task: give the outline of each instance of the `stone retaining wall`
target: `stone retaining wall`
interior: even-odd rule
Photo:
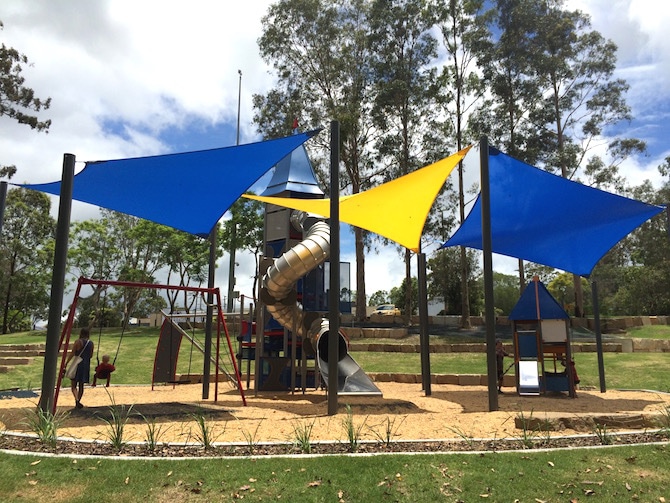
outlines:
[[[445,384],[467,386],[488,386],[488,376],[485,374],[431,374],[431,384]],[[402,373],[366,373],[374,382],[393,382],[415,384],[422,384],[422,374]],[[515,375],[505,375],[503,379],[503,387],[516,387]]]

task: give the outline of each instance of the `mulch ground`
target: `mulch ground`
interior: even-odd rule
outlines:
[[[154,389],[142,386],[118,386],[86,389],[83,409],[75,409],[69,389],[61,389],[57,417],[61,419],[57,434],[72,440],[59,440],[52,445],[36,439],[29,424],[35,418],[39,396],[35,393],[0,394],[0,426],[7,432],[0,436],[0,449],[66,454],[151,457],[254,456],[286,454],[324,454],[404,452],[487,451],[668,442],[670,399],[668,394],[646,391],[613,391],[580,390],[576,399],[562,395],[525,397],[517,395],[512,388],[498,398],[499,410],[490,411],[487,388],[479,386],[434,385],[431,396],[425,396],[419,384],[379,383],[383,397],[359,396],[340,396],[338,415],[327,415],[327,395],[323,390],[304,393],[247,393],[245,407],[238,391],[224,385],[217,396],[203,401],[201,385],[164,386]],[[123,437],[116,447],[111,442],[116,418],[121,418]],[[149,441],[149,426],[154,426],[154,442]]]

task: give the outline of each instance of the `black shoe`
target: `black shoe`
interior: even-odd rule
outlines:
[[[83,407],[84,406],[80,403],[82,402],[77,401],[75,407],[78,409],[82,409]]]

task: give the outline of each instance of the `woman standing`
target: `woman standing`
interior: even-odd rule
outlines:
[[[82,357],[82,361],[78,364],[75,377],[71,381],[71,390],[75,400],[75,406],[78,410],[82,408],[81,399],[84,392],[84,385],[90,381],[90,362],[93,355],[93,344],[89,338],[89,328],[82,328],[79,337],[75,342],[73,346],[72,351],[66,362],[66,368],[70,361],[75,356]]]

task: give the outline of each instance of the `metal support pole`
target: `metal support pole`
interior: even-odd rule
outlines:
[[[600,389],[601,393],[606,393],[605,372],[603,354],[603,344],[600,324],[599,307],[597,286],[597,282],[594,278],[592,281],[592,296],[594,320],[594,327],[596,342],[598,367],[599,373]]]
[[[51,413],[53,409],[58,358],[62,307],[65,285],[65,277],[67,265],[67,257],[74,177],[75,156],[71,154],[64,154],[58,218],[56,234],[52,282],[47,329],[41,393],[39,406],[42,411]]]
[[[328,415],[336,415],[338,410],[338,387],[339,377],[338,372],[339,350],[339,333],[340,321],[339,317],[340,279],[340,237],[339,214],[339,172],[340,154],[339,150],[340,134],[340,126],[338,121],[334,120],[331,124],[331,136],[330,143],[331,151],[330,214],[330,276],[328,354]]]
[[[489,167],[489,150],[487,136],[482,136],[480,143],[481,196],[482,240],[485,308],[486,343],[489,404],[489,411],[499,410],[497,385],[497,372],[495,340],[495,320],[492,265],[492,248],[490,202]]]
[[[205,328],[204,355],[202,385],[202,399],[209,399],[211,363],[212,337],[213,313],[214,296],[211,290],[207,294],[207,302]],[[209,255],[208,284],[208,289],[214,289],[215,280],[217,235],[218,224],[216,224],[210,233],[209,240],[210,244]]]
[[[428,327],[427,287],[426,266],[426,258],[425,253],[420,252],[417,256],[418,272],[418,281],[420,333],[421,366],[423,389],[426,396],[431,396],[432,392],[431,385],[430,356],[430,351]]]

